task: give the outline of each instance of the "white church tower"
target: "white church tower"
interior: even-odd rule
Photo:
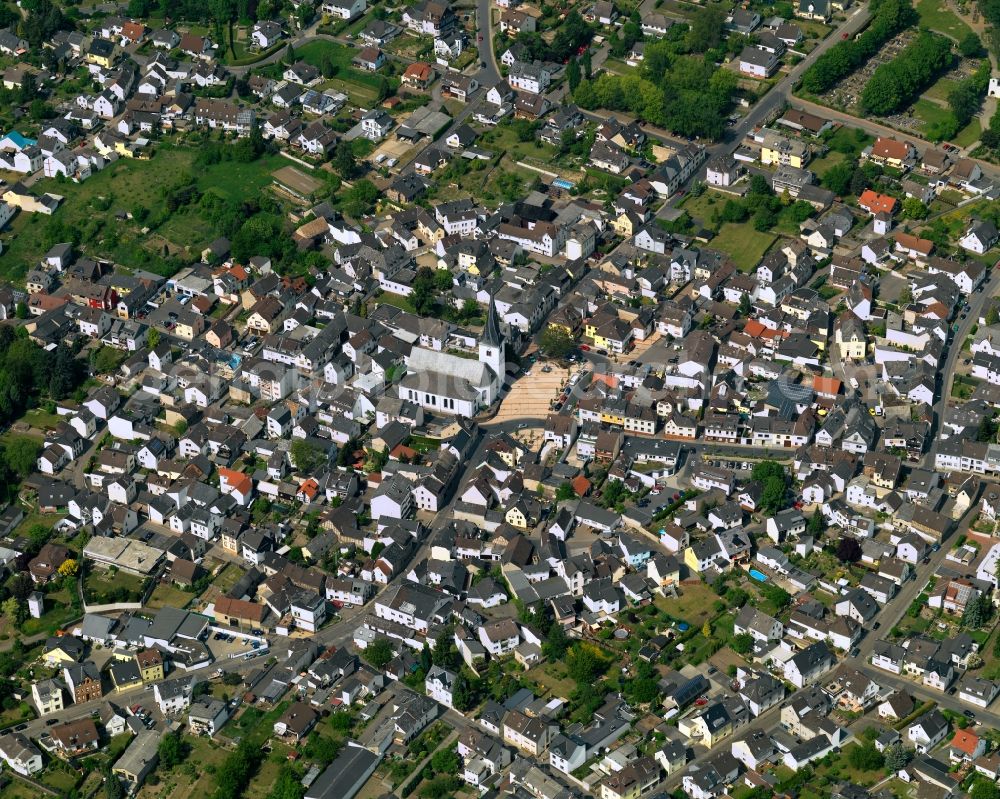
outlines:
[[[498,392],[505,379],[505,340],[501,333],[494,301],[490,298],[487,320],[479,344],[479,361],[492,369],[497,378]]]

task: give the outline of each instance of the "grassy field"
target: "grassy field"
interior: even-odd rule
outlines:
[[[172,585],[165,583],[160,583],[154,590],[147,605],[151,608],[171,607],[178,608],[183,608],[193,599],[193,594],[188,593]]]
[[[820,177],[832,167],[847,160],[849,155],[831,149],[827,154],[820,158],[816,159],[809,163],[808,168]]]
[[[920,0],[916,4],[920,27],[941,33],[958,41],[971,31],[970,27],[949,9],[945,0]]]
[[[528,158],[547,162],[554,158],[556,152],[554,147],[536,139],[526,142],[520,141],[516,130],[509,125],[500,125],[485,132],[477,144],[489,150],[506,152],[512,159],[519,160]]]
[[[164,238],[177,249],[189,248],[189,252],[196,252],[218,235],[197,210],[175,213],[152,235],[142,233],[134,223],[114,220],[115,214],[140,207],[149,209],[154,217],[165,208],[164,192],[185,174],[195,173],[201,191],[211,191],[229,199],[242,199],[256,195],[272,182],[271,175],[275,169],[288,164],[287,160],[277,155],[265,156],[252,163],[223,162],[206,167],[195,167],[196,149],[182,146],[163,146],[150,161],[142,161],[123,158],[79,184],[41,180],[34,188],[63,195],[66,200],[51,219],[29,214],[19,214],[12,222],[13,237],[7,236],[5,251],[0,257],[0,276],[17,281],[40,259],[52,244],[64,240],[69,230],[79,231],[83,251],[90,256],[107,256],[128,267],[148,269],[169,275],[171,267],[160,255]]]
[[[653,599],[656,607],[668,613],[672,618],[683,621],[694,627],[700,627],[708,619],[714,616],[713,603],[718,598],[708,585],[701,582],[692,580],[683,584],[676,599],[657,596]]]
[[[952,143],[960,147],[965,148],[978,141],[982,130],[979,118],[973,118],[971,122],[952,139]]]
[[[932,101],[925,98],[921,98],[914,105],[914,115],[924,122],[924,133],[927,134],[927,129],[931,126],[945,121],[952,115],[950,110]]]
[[[942,103],[947,103],[949,93],[958,86],[957,81],[949,78],[943,77],[936,82],[923,93],[924,97],[936,100]]]
[[[98,594],[105,595],[119,588],[123,588],[134,594],[141,594],[145,580],[134,575],[119,571],[115,574],[102,570],[95,570],[89,572],[84,579],[84,595],[89,603],[94,602]]]
[[[160,779],[158,784],[154,786],[147,781],[136,795],[141,799],[188,799],[207,796],[213,792],[215,785],[214,772],[227,756],[228,751],[209,739],[202,737],[184,736],[184,742],[191,746],[191,751],[187,758],[188,763],[197,764],[197,769],[191,769],[182,764],[168,771],[159,768],[157,773]]]
[[[777,238],[773,233],[756,231],[749,223],[727,223],[722,225],[717,236],[710,242],[709,246],[728,254],[741,271],[747,272],[755,267]]]

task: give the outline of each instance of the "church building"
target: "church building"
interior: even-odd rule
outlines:
[[[408,373],[399,384],[398,396],[431,411],[457,416],[472,417],[498,400],[505,375],[505,339],[501,332],[495,305],[491,298],[486,324],[479,345],[478,359],[474,360],[422,347],[414,347],[407,360]]]

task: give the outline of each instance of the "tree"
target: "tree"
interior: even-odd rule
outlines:
[[[712,628],[709,620],[706,620],[703,625],[701,632],[703,637],[708,638],[712,637]]]
[[[41,444],[34,439],[24,436],[17,436],[8,441],[4,450],[4,459],[9,469],[23,479],[36,469],[38,456],[41,451]]]
[[[539,335],[539,348],[547,355],[554,358],[563,358],[575,350],[576,344],[569,332],[563,327],[556,325],[550,325]]]
[[[958,45],[959,52],[966,58],[978,58],[985,54],[981,39],[976,33],[970,30],[960,41]]]
[[[753,647],[753,636],[749,633],[742,633],[735,636],[731,644],[732,649],[739,654],[746,654],[752,651]]]
[[[328,736],[320,735],[315,733],[309,736],[307,743],[304,749],[304,754],[312,760],[323,763],[328,763],[335,759],[341,748],[341,743]]]
[[[704,7],[695,12],[691,20],[685,42],[686,47],[690,52],[703,53],[715,47],[721,42],[725,18],[722,10],[715,7]]]
[[[807,529],[810,535],[815,537],[821,535],[826,526],[826,521],[821,511],[817,509],[810,518],[807,525]]]
[[[15,314],[18,319],[26,319],[30,316],[29,310],[27,304],[23,301],[19,301],[15,307]]]
[[[750,315],[752,309],[752,305],[749,294],[745,293],[741,293],[738,309],[741,316],[746,317]]]
[[[452,700],[454,708],[460,712],[464,712],[470,709],[474,703],[474,696],[469,681],[463,673],[459,672],[456,676],[452,688]],[[454,643],[450,647],[454,649]]]
[[[970,799],[1000,799],[1000,789],[995,782],[982,778],[977,778],[969,792]]]
[[[454,284],[454,278],[449,269],[440,269],[435,270],[435,287],[438,291],[443,293],[451,290]]]
[[[900,743],[888,745],[883,753],[884,757],[884,764],[888,773],[893,774],[900,770],[909,762],[910,756],[910,751]]]
[[[321,449],[305,439],[301,439],[295,438],[291,444],[290,451],[291,458],[295,466],[296,470],[308,474],[315,472],[323,462],[325,458]]]
[[[286,47],[284,55],[283,60],[286,65],[290,65],[294,64],[295,60],[295,51],[293,46],[290,42]]]
[[[425,675],[430,671],[433,663],[430,648],[426,641],[425,641],[421,651],[420,660],[420,666]]]
[[[582,76],[580,66],[575,56],[570,59],[567,65],[566,73],[568,85],[571,92],[575,92],[580,83]]]
[[[822,179],[822,184],[836,195],[841,196],[847,195],[851,188],[851,180],[855,171],[855,167],[852,163],[844,161],[834,165],[823,174]]]
[[[594,644],[583,642],[577,642],[567,650],[565,658],[568,676],[579,684],[591,684],[606,671],[612,659]]]
[[[79,565],[77,560],[73,558],[67,558],[57,569],[59,575],[66,577],[74,577],[78,573]]]
[[[338,144],[330,163],[333,167],[344,180],[351,180],[358,174],[358,163],[350,142],[342,139]]]
[[[839,539],[837,547],[837,557],[843,563],[853,563],[858,561],[861,557],[862,552],[860,543],[854,538],[850,536],[844,536]]]
[[[178,732],[174,731],[164,734],[159,743],[158,748],[158,753],[160,764],[166,769],[171,769],[183,762],[186,755],[185,746]]]
[[[544,656],[551,662],[561,660],[564,656],[569,645],[570,641],[566,634],[562,624],[554,623],[550,627],[549,632],[542,646]]]
[[[972,628],[979,628],[986,624],[991,618],[993,611],[993,607],[988,593],[983,592],[967,603],[963,616],[963,625]]]
[[[419,268],[412,284],[412,292],[409,298],[414,309],[419,315],[424,316],[431,315],[437,306],[437,293],[435,283],[435,270],[426,266]]]
[[[847,759],[852,768],[863,771],[870,771],[883,768],[884,764],[884,755],[876,749],[873,743],[868,743],[864,745],[856,745],[847,749]]]
[[[28,617],[27,603],[12,597],[5,600],[0,605],[0,611],[5,616],[13,620],[14,625],[19,628]]]
[[[558,488],[556,494],[556,502],[568,501],[574,499],[576,496],[575,490],[569,481],[564,481]]]
[[[460,763],[458,755],[455,749],[451,748],[446,748],[435,752],[431,759],[431,765],[435,772],[442,774],[453,774],[457,773]]]
[[[592,77],[592,72],[591,53],[589,47],[583,54],[581,58],[581,65],[584,77],[589,81]]]
[[[924,219],[928,216],[929,210],[927,206],[917,198],[913,197],[909,197],[904,199],[902,204],[903,214],[906,218],[919,220]]]
[[[850,193],[857,196],[861,195],[868,186],[869,184],[869,178],[862,168],[857,168],[851,178],[850,187]]]
[[[791,601],[791,596],[788,592],[776,585],[769,583],[765,583],[760,589],[764,598],[779,610],[787,606]]]
[[[300,777],[290,763],[283,763],[277,777],[266,799],[300,799],[304,796],[305,788]]]
[[[106,765],[102,770],[104,781],[104,789],[105,799],[125,799],[125,794],[124,789],[118,776],[112,772],[110,765]]]
[[[394,658],[394,651],[388,639],[380,638],[372,642],[364,651],[365,659],[374,667],[379,670],[383,669]]]

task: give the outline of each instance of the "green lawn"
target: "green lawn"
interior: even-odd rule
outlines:
[[[556,153],[555,148],[534,138],[530,141],[525,142],[519,140],[517,131],[511,125],[503,124],[485,132],[477,144],[494,152],[503,151],[509,154],[512,159],[519,160],[529,158],[550,163]]]
[[[148,603],[149,608],[159,608],[164,607],[183,608],[193,599],[193,594],[184,591],[172,585],[165,583],[161,583],[153,590]]]
[[[971,122],[951,140],[955,145],[964,148],[969,146],[979,140],[982,130],[979,118],[973,118]]]
[[[748,272],[755,267],[777,238],[773,233],[756,231],[750,223],[724,223],[715,238],[710,241],[709,246],[728,254],[741,271]]]
[[[923,93],[923,96],[931,99],[940,101],[942,103],[947,103],[949,93],[958,86],[958,82],[950,78],[943,77],[936,82]]]
[[[352,63],[358,51],[337,43],[323,40],[314,40],[296,49],[296,57],[318,68],[322,68],[324,61],[329,60],[337,68],[337,74],[322,84],[321,88],[333,88],[348,93],[354,103],[364,106],[375,103],[384,78],[379,74],[355,68]]]
[[[930,126],[944,122],[951,116],[951,110],[925,98],[920,98],[914,105],[914,115],[923,120],[925,131]]]
[[[867,134],[859,129],[846,126],[841,126],[828,136],[823,139],[830,149],[858,156],[865,147],[874,141],[874,137]]]
[[[820,158],[816,159],[809,163],[808,168],[820,177],[832,167],[848,159],[848,155],[844,153],[834,150],[830,150],[827,154]]]
[[[273,182],[272,173],[276,170],[289,164],[288,160],[277,154],[264,156],[253,162],[247,163],[228,162],[202,170],[199,179],[199,187],[206,191],[212,191],[231,200],[242,200],[258,193]]]
[[[130,592],[130,597],[137,597],[141,595],[145,581],[141,578],[121,571],[114,573],[100,569],[93,569],[84,577],[84,595],[89,603],[101,603],[101,597],[106,597],[117,589],[122,588]],[[124,601],[138,601],[131,598]]]
[[[174,263],[163,258],[161,252],[164,243],[196,251],[219,235],[209,220],[197,210],[174,213],[156,230],[144,235],[132,221],[115,221],[118,211],[134,211],[137,207],[147,208],[154,219],[165,210],[164,189],[177,183],[184,174],[195,173],[201,191],[211,191],[233,200],[253,198],[272,182],[271,173],[289,162],[277,154],[265,156],[252,163],[222,162],[205,167],[195,166],[196,148],[162,144],[149,162],[123,158],[79,184],[43,179],[34,186],[35,190],[63,195],[66,199],[53,217],[48,218],[35,214],[20,214],[13,220],[0,261],[0,276],[17,281],[24,276],[54,243],[67,240],[70,230],[78,231],[87,255],[109,257],[127,267],[148,269],[166,275],[175,269]]]
[[[919,19],[919,26],[941,33],[958,41],[971,31],[968,25],[958,17],[949,9],[945,0],[920,0],[915,4]]]

